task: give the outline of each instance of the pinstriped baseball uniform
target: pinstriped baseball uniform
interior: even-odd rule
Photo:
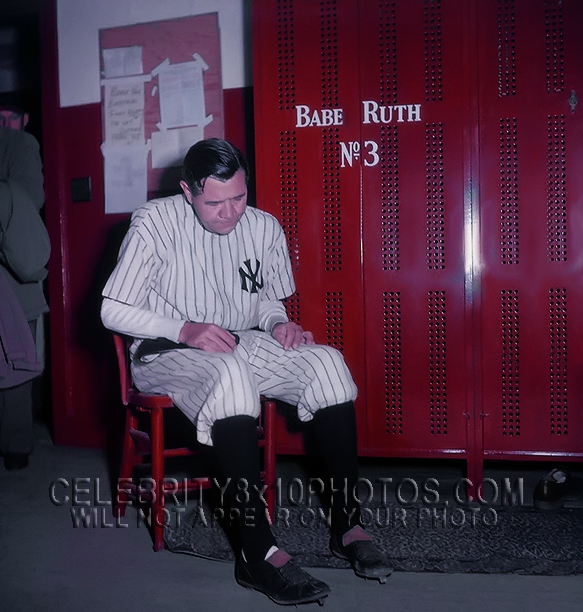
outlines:
[[[212,323],[236,333],[241,340],[233,353],[213,353],[196,349],[181,349],[150,356],[133,365],[134,381],[141,391],[169,394],[181,410],[195,423],[199,441],[211,445],[210,430],[216,419],[243,414],[258,416],[260,393],[298,406],[298,417],[305,422],[318,409],[355,399],[356,387],[340,353],[331,347],[302,345],[296,350],[285,350],[269,333],[276,323],[288,321],[282,301],[295,290],[284,234],[277,220],[266,212],[248,207],[234,230],[223,235],[207,231],[198,220],[191,205],[180,195],[151,201],[134,212],[130,228],[122,245],[117,265],[103,291],[102,318],[106,327],[137,338],[132,347],[132,355],[142,338],[162,337],[176,341],[185,321]]]

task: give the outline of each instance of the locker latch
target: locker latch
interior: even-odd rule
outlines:
[[[572,113],[574,113],[577,105],[578,103],[578,99],[575,90],[572,90],[570,96],[569,101],[569,105]]]

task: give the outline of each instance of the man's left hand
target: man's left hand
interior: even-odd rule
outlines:
[[[271,334],[286,350],[291,349],[297,349],[301,343],[311,345],[315,344],[312,332],[304,331],[301,326],[293,322],[278,323],[272,330]]]

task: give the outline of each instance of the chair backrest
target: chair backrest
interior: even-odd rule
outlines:
[[[129,343],[127,339],[118,334],[113,333],[113,337],[119,371],[121,396],[122,402],[124,405],[128,405],[129,399],[129,392],[132,387],[132,383],[129,360]]]

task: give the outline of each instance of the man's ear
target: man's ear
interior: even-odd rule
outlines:
[[[187,184],[184,180],[180,180],[180,186],[188,202],[191,204],[193,203],[193,198],[190,190]]]
[[[23,128],[26,127],[29,121],[29,115],[28,113],[24,113],[23,118]]]

